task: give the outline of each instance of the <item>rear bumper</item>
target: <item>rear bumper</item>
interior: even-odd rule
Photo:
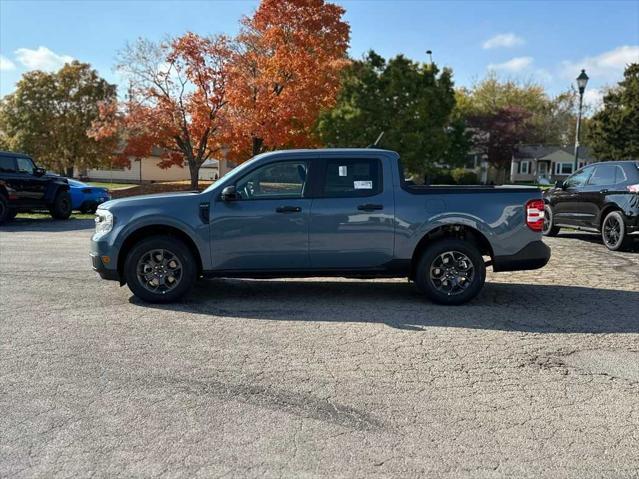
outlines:
[[[532,242],[513,255],[501,256],[497,256],[493,258],[493,271],[498,272],[526,270],[539,269],[547,264],[551,255],[551,249],[540,240]]]

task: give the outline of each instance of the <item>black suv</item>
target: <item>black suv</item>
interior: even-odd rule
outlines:
[[[556,186],[545,193],[545,218],[543,234],[547,236],[555,236],[561,227],[568,227],[601,233],[604,244],[612,251],[623,249],[631,240],[630,235],[639,231],[639,161],[611,161],[589,165],[577,171],[563,182],[559,181]]]
[[[68,184],[65,178],[46,174],[44,169],[36,167],[31,157],[25,154],[0,151],[0,224],[12,219],[19,212],[24,212],[36,210],[48,210],[53,218],[60,219],[67,219],[70,215],[72,210]]]

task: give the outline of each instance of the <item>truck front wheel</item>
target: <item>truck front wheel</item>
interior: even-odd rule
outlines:
[[[175,301],[187,294],[196,280],[197,269],[194,257],[188,247],[179,239],[169,236],[155,236],[143,240],[133,246],[126,258],[124,266],[124,274],[127,285],[136,296],[147,302],[154,303],[165,303]]]
[[[51,216],[55,219],[68,219],[72,212],[71,195],[66,191],[59,191],[56,195],[53,203],[50,207],[50,212]]]
[[[419,259],[416,270],[415,282],[419,290],[434,302],[447,305],[457,305],[465,303],[474,298],[481,290],[485,281],[486,273],[486,267],[480,251],[474,243],[452,238],[437,241],[428,246]]]

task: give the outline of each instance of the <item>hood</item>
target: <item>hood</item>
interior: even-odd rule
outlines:
[[[112,200],[106,202],[100,205],[98,209],[118,209],[131,207],[134,208],[159,207],[164,206],[173,206],[194,201],[199,201],[200,192],[192,191],[187,192],[179,192],[163,193],[135,196]]]

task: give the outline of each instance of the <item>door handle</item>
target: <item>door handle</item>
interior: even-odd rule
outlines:
[[[358,210],[367,211],[377,210],[381,210],[383,209],[383,205],[379,204],[363,204],[358,206]]]
[[[301,212],[302,208],[301,207],[291,206],[281,206],[276,208],[276,212],[279,213],[292,213]]]
[[[603,189],[598,192],[601,194],[606,194],[610,191],[607,189]]]

